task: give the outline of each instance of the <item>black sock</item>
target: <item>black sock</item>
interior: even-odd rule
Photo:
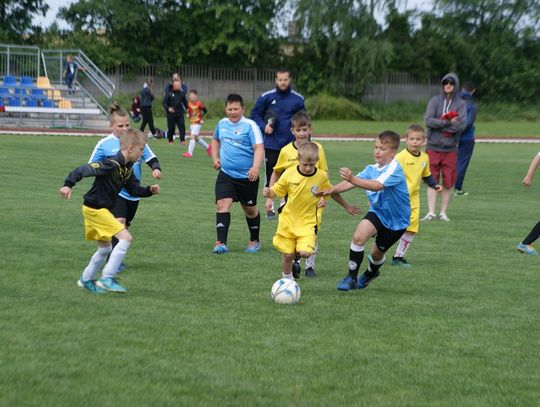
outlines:
[[[529,234],[522,242],[522,244],[527,245],[529,245],[533,243],[539,236],[540,238],[540,220],[533,228]]]
[[[373,261],[370,255],[369,259],[369,263],[368,268],[364,274],[368,277],[373,277],[378,272],[380,268],[384,263],[384,256],[382,260],[382,261],[377,262],[380,264],[374,264]]]
[[[229,212],[225,213],[216,213],[216,224],[217,240],[225,245],[227,241],[229,227],[230,223],[230,219],[231,217]]]
[[[358,271],[363,259],[364,255],[364,250],[360,251],[355,251],[351,249],[350,248],[349,261],[349,274],[352,278],[356,279],[358,275]]]
[[[250,234],[250,241],[254,241],[258,242],[259,240],[260,224],[260,213],[258,213],[256,217],[252,218],[250,218],[246,217],[246,219],[248,226]]]

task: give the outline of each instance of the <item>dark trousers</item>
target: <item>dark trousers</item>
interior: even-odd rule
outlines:
[[[455,184],[455,190],[462,190],[463,183],[467,169],[473,153],[475,143],[474,139],[472,140],[460,141],[458,147],[457,172],[457,180]]]
[[[140,127],[140,131],[144,132],[147,124],[148,124],[150,131],[154,136],[155,134],[155,130],[153,116],[152,109],[151,105],[147,107],[141,107],[142,118],[142,122]]]
[[[168,139],[171,143],[173,140],[175,131],[175,127],[178,127],[181,141],[185,141],[185,133],[186,135],[184,117],[183,115],[179,115],[167,114],[167,127],[168,125],[167,135]]]
[[[269,186],[270,178],[272,174],[274,166],[276,165],[279,156],[280,150],[276,150],[266,149],[265,147],[265,165],[266,179],[265,186]]]

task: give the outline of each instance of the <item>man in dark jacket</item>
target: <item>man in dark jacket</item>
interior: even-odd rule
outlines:
[[[154,125],[153,115],[152,108],[152,103],[154,99],[154,95],[152,89],[153,79],[149,77],[143,86],[141,93],[141,98],[140,105],[142,117],[142,122],[140,128],[143,133],[148,123],[150,131],[153,137],[156,132]]]
[[[291,117],[297,112],[305,109],[304,100],[303,96],[291,89],[291,72],[287,69],[281,69],[276,72],[275,79],[276,88],[262,94],[256,102],[251,114],[251,119],[255,121],[260,128],[264,136],[266,180],[265,186],[269,185],[270,178],[282,148],[294,140],[291,130]],[[266,214],[268,219],[275,218],[275,212],[272,210]]]
[[[167,136],[170,144],[173,144],[175,130],[175,126],[177,126],[179,130],[181,143],[185,144],[185,129],[184,114],[187,104],[186,94],[182,91],[181,82],[178,80],[174,80],[165,94],[163,100],[163,106],[167,114],[167,127],[168,125]]]
[[[474,123],[477,117],[478,107],[475,96],[476,88],[472,82],[466,82],[463,87],[461,95],[462,99],[466,101],[467,119],[465,130],[461,133],[458,146],[457,178],[454,195],[457,196],[465,196],[469,194],[462,189],[465,176],[468,166],[472,156],[475,144],[475,130]]]
[[[427,199],[428,213],[421,221],[437,220],[450,221],[446,212],[452,196],[452,189],[456,181],[457,149],[460,134],[465,129],[467,117],[466,102],[459,97],[459,80],[456,74],[448,73],[441,81],[441,91],[439,95],[434,97],[429,101],[425,115],[425,122],[427,129],[427,142],[426,151],[430,160],[430,170],[435,180],[442,185],[440,215],[436,216],[435,211],[437,191],[432,188],[427,188]],[[442,183],[439,181],[442,174]]]

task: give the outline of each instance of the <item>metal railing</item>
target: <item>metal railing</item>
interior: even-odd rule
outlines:
[[[39,47],[35,46],[14,45],[8,44],[0,44],[0,70],[3,74],[3,76],[9,75],[18,77],[22,76],[39,77],[41,72],[40,55],[40,51]]]

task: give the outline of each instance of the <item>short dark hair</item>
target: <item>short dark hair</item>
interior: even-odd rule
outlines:
[[[463,89],[464,89],[469,92],[475,91],[476,87],[474,83],[475,82],[469,81],[465,81],[463,85]]]
[[[277,79],[277,75],[280,73],[288,73],[290,78],[292,75],[291,71],[290,69],[285,67],[280,67],[282,68],[278,68],[275,73],[275,76]]]
[[[399,148],[400,140],[400,135],[395,132],[390,130],[386,130],[377,135],[377,139],[381,141],[381,143],[386,144],[390,144],[392,148],[396,150]]]
[[[299,127],[306,126],[311,127],[311,119],[309,115],[306,111],[301,110],[293,115],[291,119],[291,125],[294,127]]]
[[[195,88],[189,90],[188,94],[192,93],[198,95],[198,93],[197,89],[193,89]]]
[[[236,103],[236,102],[240,103],[241,106],[244,107],[244,102],[242,96],[238,94],[229,94],[226,99],[225,105],[229,104],[230,103]]]

